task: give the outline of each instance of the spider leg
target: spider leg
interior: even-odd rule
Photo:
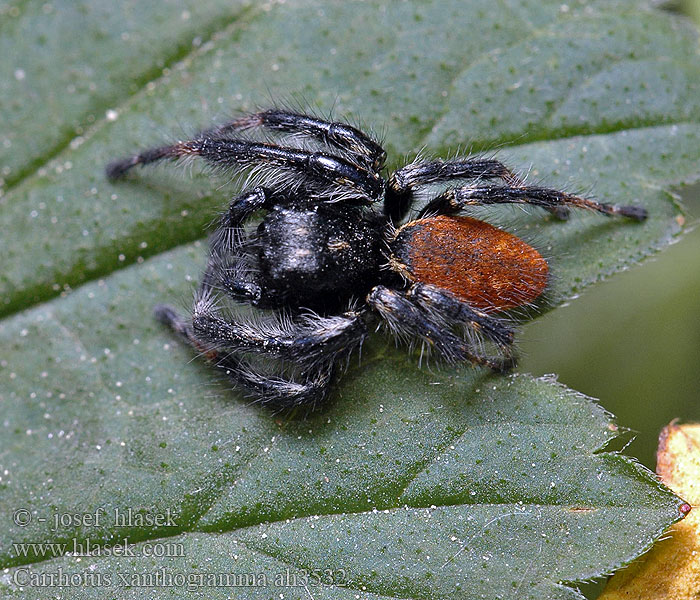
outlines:
[[[197,293],[198,298],[209,298],[213,296],[219,291],[224,291],[233,301],[249,303],[257,307],[260,303],[263,295],[262,288],[258,282],[254,272],[249,263],[249,257],[245,254],[240,252],[218,253],[212,250]]]
[[[502,358],[491,358],[479,355],[467,342],[454,334],[445,326],[442,318],[437,318],[434,313],[435,306],[425,307],[425,300],[417,300],[406,293],[383,286],[375,286],[367,297],[368,304],[377,311],[397,337],[412,339],[419,338],[437,350],[448,363],[456,363],[468,361],[501,372],[509,370],[514,364],[513,356],[508,355]],[[501,332],[502,341],[506,343],[507,333]]]
[[[390,178],[388,184],[393,192],[399,194],[410,190],[420,185],[439,183],[453,179],[500,179],[514,186],[519,186],[523,185],[523,180],[500,161],[480,158],[457,158],[450,160],[436,160],[409,164],[395,171]]]
[[[233,355],[226,355],[216,361],[216,366],[224,370],[229,378],[248,395],[254,397],[260,404],[279,409],[288,409],[298,406],[309,406],[313,407],[323,402],[327,397],[334,374],[335,368],[332,362],[315,366],[311,372],[302,374],[300,378],[294,379],[268,375],[260,372],[248,362]]]
[[[210,297],[202,297],[194,302],[192,329],[194,337],[204,346],[216,349],[221,348],[236,352],[248,352],[267,355],[301,364],[310,365],[314,363],[350,353],[363,341],[367,334],[366,328],[360,313],[348,312],[338,316],[322,317],[311,313],[294,319],[274,316],[264,319],[229,321],[218,316]]]
[[[244,234],[243,223],[258,210],[272,208],[272,200],[270,191],[262,187],[256,187],[251,191],[243,193],[233,199],[227,211],[221,215],[216,229],[210,239],[211,253],[222,254],[238,251],[244,242]]]
[[[137,154],[110,163],[106,169],[108,179],[116,179],[122,176],[134,166],[150,164],[164,160],[175,160],[188,157],[200,157],[213,166],[225,169],[242,169],[259,166],[274,167],[301,175],[310,181],[349,187],[360,197],[369,202],[377,200],[383,192],[383,181],[377,173],[354,164],[346,159],[330,154],[280,146],[275,144],[238,139],[229,139],[203,136],[187,141],[182,141],[172,145],[149,149]]]
[[[272,208],[272,199],[270,191],[262,187],[257,187],[249,192],[245,192],[234,198],[230,204],[227,212],[223,214],[219,222],[219,229],[232,229],[239,231],[244,221],[257,211],[266,208]]]
[[[277,109],[271,109],[243,116],[206,132],[214,136],[220,136],[233,132],[262,127],[286,133],[299,133],[313,137],[330,146],[349,152],[377,173],[381,169],[386,159],[386,153],[380,144],[356,128],[341,122],[330,122],[310,116]]]
[[[413,196],[416,188],[420,186],[447,181],[454,179],[501,179],[510,185],[516,187],[523,185],[523,180],[502,163],[495,160],[479,158],[459,158],[451,160],[439,160],[412,163],[397,170],[389,177],[386,190],[385,213],[395,222],[402,220],[408,212],[413,201]]]
[[[445,214],[456,214],[468,206],[505,203],[518,204],[528,204],[542,207],[546,209],[555,210],[560,207],[571,207],[592,210],[610,216],[621,216],[640,221],[647,219],[647,210],[639,206],[616,205],[601,203],[553,189],[530,186],[521,187],[513,186],[472,186],[468,185],[447,190],[429,202],[420,213],[420,217],[430,213]]]
[[[458,323],[476,334],[480,334],[498,346],[500,350],[506,354],[511,354],[514,337],[514,330],[501,319],[492,316],[482,311],[471,307],[465,302],[460,300],[450,293],[434,285],[416,283],[407,291],[407,297],[415,302],[426,311],[430,313],[432,319],[436,321],[442,321],[445,327],[451,327]]]
[[[245,221],[257,211],[272,208],[272,198],[269,190],[258,186],[251,191],[242,193],[231,202],[227,211],[221,215],[217,228],[210,238],[210,257],[200,284],[198,295],[211,295],[213,290],[223,289],[233,300],[257,304],[262,294],[260,287],[255,281],[251,281],[246,248],[247,237],[243,226]]]
[[[334,361],[327,361],[316,365],[306,373],[301,373],[301,381],[268,375],[258,371],[251,363],[233,354],[206,348],[196,336],[190,323],[183,319],[169,306],[159,305],[153,310],[157,319],[167,325],[190,345],[205,355],[208,360],[225,372],[235,385],[243,389],[246,394],[253,397],[262,404],[283,409],[304,405],[312,406],[321,402],[326,398],[334,372]]]

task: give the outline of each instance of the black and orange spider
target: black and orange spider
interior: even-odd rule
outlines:
[[[327,396],[335,371],[365,340],[370,322],[379,318],[399,339],[421,342],[448,363],[469,362],[503,372],[514,366],[512,323],[500,313],[530,304],[544,292],[549,278],[548,264],[536,249],[511,233],[460,213],[468,206],[517,202],[542,207],[560,215],[570,208],[582,208],[641,221],[648,216],[642,207],[604,204],[553,189],[530,186],[498,160],[474,157],[413,162],[384,177],[381,172],[387,155],[379,143],[355,127],[281,109],[270,109],[243,117],[182,142],[147,150],[108,165],[107,176],[117,179],[136,165],[200,156],[211,165],[225,170],[250,171],[248,188],[232,201],[211,238],[208,264],[195,297],[191,318],[184,319],[168,306],[157,306],[154,314],[224,371],[239,387],[260,402],[278,407],[317,404]],[[453,181],[460,183],[434,196],[408,222],[403,223],[413,206],[417,189]],[[263,310],[244,316],[232,303],[245,303]],[[257,211],[266,211],[256,229],[245,224]],[[484,353],[482,341],[488,342],[493,351]],[[266,131],[256,139],[252,132]]]

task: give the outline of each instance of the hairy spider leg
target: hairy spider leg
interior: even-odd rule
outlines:
[[[235,352],[247,352],[268,355],[291,361],[299,365],[308,365],[350,353],[361,344],[367,334],[365,323],[358,313],[347,312],[342,315],[327,317],[311,314],[296,318],[275,316],[271,316],[265,319],[255,319],[247,322],[241,319],[236,322],[229,321],[217,316],[212,303],[206,299],[202,301],[196,301],[193,311],[192,328],[193,335],[204,347],[216,349],[220,348]]]
[[[198,291],[198,297],[210,296],[218,291],[222,291],[235,302],[248,303],[254,306],[258,305],[263,295],[261,287],[257,281],[249,264],[247,255],[241,252],[237,253],[219,254],[212,251]]]
[[[516,187],[523,185],[523,180],[502,163],[496,160],[477,158],[458,158],[450,160],[439,160],[413,163],[400,168],[389,177],[386,189],[385,214],[395,222],[401,221],[408,213],[413,202],[415,189],[419,186],[444,182],[455,179],[501,179],[510,185]]]
[[[259,372],[247,361],[233,355],[225,355],[215,363],[217,367],[224,369],[227,376],[249,396],[254,397],[259,404],[280,410],[303,406],[308,407],[312,410],[317,405],[322,403],[327,397],[336,368],[332,361],[317,365],[302,375],[301,380],[293,380],[280,377],[266,375]]]
[[[344,123],[327,121],[315,117],[277,109],[271,109],[244,116],[206,131],[202,134],[214,136],[261,127],[288,133],[300,133],[315,138],[328,145],[349,152],[377,173],[382,167],[386,159],[386,153],[382,146],[370,137],[356,128]]]
[[[407,297],[412,300],[431,315],[434,320],[443,322],[446,327],[451,327],[458,324],[477,334],[481,334],[496,345],[507,354],[511,354],[514,338],[514,330],[503,320],[492,316],[485,312],[472,307],[468,303],[461,300],[448,291],[436,286],[428,284],[416,283],[407,292]]]
[[[259,210],[272,208],[272,196],[270,190],[263,187],[256,187],[251,191],[242,193],[232,200],[227,211],[221,215],[218,225],[210,240],[211,252],[224,253],[239,251],[244,239],[243,223]]]
[[[579,208],[596,211],[608,216],[623,216],[640,222],[647,218],[647,211],[642,206],[624,206],[601,203],[553,189],[540,187],[486,186],[471,186],[467,185],[447,190],[429,202],[420,213],[419,218],[427,214],[456,214],[468,206],[506,203],[519,204],[528,204],[550,209],[555,209],[560,206]]]
[[[155,148],[110,163],[106,169],[107,178],[114,179],[121,177],[134,166],[149,164],[167,159],[172,160],[193,156],[199,156],[213,166],[225,169],[237,168],[248,168],[263,165],[291,171],[303,176],[309,180],[348,186],[368,203],[378,200],[383,192],[383,181],[378,174],[354,164],[343,158],[331,154],[284,147],[273,144],[239,139],[235,139],[201,137],[188,141],[182,141],[172,145]]]
[[[372,289],[367,298],[367,302],[386,322],[389,328],[398,338],[407,340],[420,339],[439,352],[443,359],[452,364],[469,361],[475,364],[485,366],[499,372],[507,371],[514,366],[514,359],[509,356],[502,358],[491,358],[479,355],[466,341],[455,335],[445,327],[443,322],[434,316],[432,309],[427,309],[403,292],[379,285]]]
[[[157,305],[154,310],[155,317],[183,338],[186,342],[205,355],[208,360],[224,371],[234,384],[244,390],[247,394],[255,397],[261,404],[281,409],[304,405],[312,407],[324,400],[328,393],[334,372],[334,360],[315,364],[299,382],[260,373],[247,361],[233,354],[205,348],[195,336],[190,324],[179,316],[171,307],[164,305]]]
[[[207,295],[212,289],[225,291],[233,300],[255,304],[260,300],[262,293],[260,285],[251,279],[251,270],[248,264],[248,257],[245,245],[247,239],[243,226],[244,222],[257,211],[271,207],[272,197],[270,191],[262,187],[256,187],[252,191],[242,193],[230,203],[228,211],[221,215],[217,228],[210,238],[210,257],[201,282],[198,295]]]

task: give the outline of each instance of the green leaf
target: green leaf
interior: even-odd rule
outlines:
[[[0,65],[0,161],[5,184],[13,184],[77,141],[93,123],[108,119],[107,112],[115,109],[168,67],[178,62],[219,29],[238,20],[245,11],[246,3],[235,0],[189,0],[164,3],[127,0],[118,3],[102,2],[76,2],[60,0],[52,3],[7,3],[0,7],[0,55],[6,58]]]
[[[6,74],[0,81],[5,188],[0,198],[2,322],[0,332],[3,420],[0,429],[0,556],[7,569],[0,580],[3,597],[54,597],[57,585],[22,578],[37,574],[102,574],[103,581],[78,579],[80,598],[142,598],[147,582],[119,580],[118,574],[254,573],[269,578],[268,587],[151,583],[157,597],[376,598],[578,598],[568,583],[599,576],[633,560],[679,515],[680,501],[634,461],[604,449],[619,435],[612,418],[592,401],[545,379],[492,376],[476,370],[424,371],[377,337],[351,366],[324,412],[280,417],[246,403],[151,319],[152,305],[164,301],[186,304],[205,260],[205,247],[195,241],[233,189],[198,172],[191,181],[172,168],[148,170],[115,185],[104,181],[103,166],[111,158],[182,135],[274,98],[300,96],[322,110],[351,115],[385,136],[393,167],[422,149],[444,157],[464,147],[499,151],[499,156],[550,186],[589,190],[606,202],[644,204],[651,216],[643,225],[578,214],[565,225],[536,214],[497,216],[551,256],[556,279],[550,294],[555,302],[669,244],[682,230],[683,216],[670,188],[698,178],[700,153],[700,64],[696,34],[683,21],[634,2],[457,2],[314,2],[238,5],[210,2],[148,7],[142,3],[20,4],[0,26]],[[126,538],[140,554],[153,543],[173,543],[180,557],[70,557],[72,543],[113,549]],[[333,585],[275,586],[274,575],[329,569]],[[174,515],[174,524],[115,523],[114,509],[139,515]],[[70,547],[22,546],[14,544],[49,542]],[[97,525],[79,517],[99,513]]]
[[[418,369],[400,353],[380,345],[346,374],[330,408],[304,418],[278,417],[240,401],[202,363],[189,362],[190,350],[175,342],[148,317],[158,299],[186,297],[200,252],[190,245],[90,284],[71,295],[8,320],[0,338],[12,384],[2,430],[3,463],[10,472],[3,476],[0,546],[5,566],[39,562],[38,547],[21,556],[17,544],[43,542],[68,545],[57,553],[99,545],[112,548],[126,537],[136,553],[155,541],[179,556],[175,559],[64,556],[6,572],[6,595],[35,576],[61,573],[142,574],[165,569],[169,574],[262,573],[272,581],[277,573],[331,569],[341,586],[311,590],[330,597],[460,598],[483,597],[576,598],[577,593],[556,583],[597,576],[633,559],[679,515],[680,501],[634,461],[617,453],[600,451],[619,436],[612,417],[590,399],[547,380],[524,375],[505,377],[474,371],[452,375]],[[175,515],[167,527],[132,526],[116,520],[115,509],[126,515],[130,509],[138,515]],[[81,527],[53,519],[95,513],[100,510],[100,523]],[[30,511],[32,522],[22,527],[11,525],[18,509]],[[55,588],[26,585],[32,597],[51,597]],[[104,586],[86,584],[83,598],[103,598]],[[230,597],[231,589],[206,586],[206,597]],[[275,591],[273,583],[244,597],[271,596]],[[303,590],[279,588],[281,593],[303,596]],[[115,597],[131,597],[127,591],[114,590]]]

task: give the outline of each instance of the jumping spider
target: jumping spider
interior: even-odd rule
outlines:
[[[460,213],[468,206],[522,202],[541,207],[561,216],[572,206],[643,221],[647,215],[642,207],[604,204],[553,189],[528,185],[500,161],[481,157],[460,157],[449,160],[416,161],[395,171],[385,179],[382,172],[387,152],[369,135],[350,125],[274,108],[243,117],[171,145],[150,149],[107,165],[107,177],[117,179],[134,166],[198,156],[216,168],[237,172],[249,169],[255,182],[233,200],[211,237],[208,264],[195,297],[191,319],[182,318],[169,306],[156,306],[155,315],[222,370],[249,395],[264,404],[282,408],[320,403],[327,395],[335,371],[366,338],[370,322],[378,317],[399,339],[421,342],[448,363],[468,362],[504,372],[514,365],[512,324],[499,313],[530,304],[542,294],[548,282],[548,264],[538,251],[515,235]],[[410,212],[418,189],[457,180],[462,182],[432,197],[412,220],[401,224]],[[224,312],[222,301],[248,304],[267,311],[251,316]],[[266,211],[257,229],[245,228],[246,221],[258,211]],[[482,342],[494,348],[489,356]],[[272,368],[263,359],[274,358]]]

